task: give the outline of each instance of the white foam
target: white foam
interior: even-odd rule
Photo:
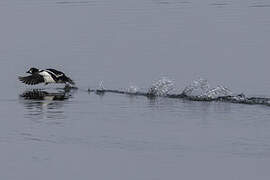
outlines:
[[[148,94],[151,94],[157,96],[162,96],[166,95],[171,91],[174,89],[174,85],[173,81],[165,77],[164,77],[159,80],[153,83],[151,87],[148,90]]]
[[[188,96],[206,97],[209,98],[215,98],[223,96],[227,96],[232,94],[231,90],[222,85],[218,85],[217,87],[213,88],[211,88],[209,82],[206,80],[202,78],[198,78],[200,79],[194,81],[184,89],[183,93]]]

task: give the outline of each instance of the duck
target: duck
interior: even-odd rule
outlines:
[[[54,69],[44,69],[44,70],[33,67],[26,72],[27,73],[31,75],[27,76],[19,76],[18,78],[21,82],[26,84],[29,85],[34,85],[42,83],[45,83],[45,85],[53,83],[64,83],[67,85],[75,85],[74,81],[68,77],[62,72],[58,70]]]

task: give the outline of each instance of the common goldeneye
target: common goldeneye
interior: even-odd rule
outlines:
[[[48,69],[42,70],[32,67],[25,73],[28,73],[32,75],[23,77],[19,76],[19,80],[24,83],[29,85],[33,85],[41,83],[45,83],[45,85],[46,85],[50,83],[61,83],[70,84],[74,85],[75,84],[73,80],[72,80],[68,77],[62,72],[54,69]]]

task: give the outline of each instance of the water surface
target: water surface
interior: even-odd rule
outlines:
[[[86,92],[88,88],[97,88],[102,80],[105,88],[114,89],[125,89],[132,85],[146,92],[153,82],[163,76],[173,79],[177,92],[181,92],[191,81],[200,77],[208,79],[214,88],[217,84],[223,84],[236,93],[244,93],[248,95],[270,96],[269,84],[270,10],[268,1],[249,1],[241,0],[233,1],[217,0],[195,1],[169,0],[165,1],[153,0],[79,1],[33,0],[0,0],[0,79],[2,83],[0,98],[0,145],[1,149],[0,178],[7,179],[137,179],[143,180],[184,179],[227,179],[264,180],[269,179],[270,151],[270,111],[268,106],[235,104],[219,102],[194,102],[181,99],[157,98],[153,99],[141,96],[132,96],[108,93],[101,95]],[[32,88],[19,83],[16,75],[22,75],[32,66],[43,68],[55,68],[63,71],[75,80],[79,89],[72,91],[57,99],[51,96],[44,99],[26,99],[19,96]],[[46,92],[59,92],[58,86],[51,85],[45,86],[36,86]]]

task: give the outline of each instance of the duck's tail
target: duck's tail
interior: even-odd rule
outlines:
[[[75,82],[71,79],[68,77],[67,76],[63,77],[64,79],[63,78],[64,82],[67,82],[72,85],[75,85]]]

